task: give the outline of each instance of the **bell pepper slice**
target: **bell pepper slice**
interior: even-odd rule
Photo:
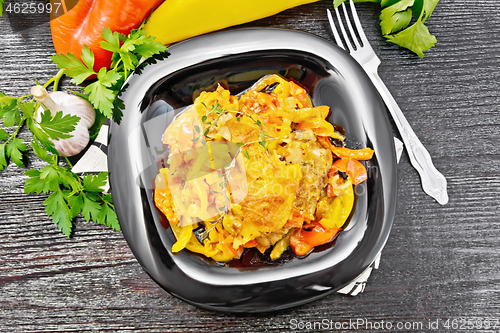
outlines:
[[[332,167],[328,173],[328,175],[330,178],[339,171],[347,174],[351,180],[353,185],[357,185],[367,180],[367,172],[365,167],[362,163],[355,159],[351,158],[344,157],[339,159],[333,163]]]
[[[169,44],[202,34],[252,21],[273,15],[290,8],[301,5],[314,2],[319,0],[298,0],[276,1],[261,0],[245,1],[221,0],[211,1],[189,0],[181,1],[166,1],[154,11],[145,26],[145,28],[148,34],[156,37],[158,41],[164,44]]]
[[[331,150],[333,154],[340,158],[346,157],[351,158],[358,160],[368,160],[372,158],[374,153],[374,150],[370,148],[365,148],[356,150],[343,147],[338,147],[334,145],[330,142],[329,138],[324,136],[318,136],[317,138],[320,143],[323,147]]]
[[[325,244],[333,240],[334,238],[341,229],[341,228],[326,229],[318,222],[314,222],[314,228],[311,230],[300,229],[296,229],[290,238],[290,246],[294,253],[300,256],[304,256],[311,252],[314,247]]]

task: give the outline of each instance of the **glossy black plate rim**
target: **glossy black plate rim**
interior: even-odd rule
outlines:
[[[170,48],[171,56],[167,60],[147,67],[141,75],[133,75],[128,81],[129,87],[123,97],[126,106],[121,124],[111,123],[108,153],[111,191],[123,233],[136,258],[150,276],[165,290],[189,303],[208,309],[231,312],[264,312],[278,310],[306,303],[336,291],[349,283],[364,271],[381,251],[389,235],[395,212],[397,192],[397,166],[391,128],[381,99],[361,67],[345,52],[324,39],[298,31],[269,28],[264,29],[254,28],[228,31],[199,37],[177,44]],[[191,271],[179,258],[190,254],[185,251],[180,255],[172,255],[162,242],[154,222],[154,213],[146,199],[145,190],[138,187],[135,182],[133,169],[134,153],[139,149],[130,135],[137,123],[137,110],[142,99],[151,85],[170,73],[204,61],[239,53],[274,49],[287,49],[313,53],[334,63],[345,79],[353,84],[352,89],[371,103],[364,106],[372,111],[362,113],[366,137],[362,140],[374,146],[379,170],[380,197],[377,207],[368,206],[370,216],[378,221],[375,227],[367,224],[365,232],[371,233],[363,244],[355,246],[345,258],[333,266],[319,260],[303,271],[276,268],[274,273],[261,273],[254,283],[235,275],[235,281],[230,281],[227,276],[220,279],[216,274],[205,279],[195,276],[205,269],[198,267]],[[198,296],[204,292],[214,294],[212,298]],[[349,238],[346,231],[342,237]]]

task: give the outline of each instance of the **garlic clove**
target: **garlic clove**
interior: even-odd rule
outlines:
[[[31,92],[41,106],[37,111],[36,120],[40,122],[42,110],[49,110],[53,118],[57,112],[62,111],[64,115],[77,115],[80,119],[71,135],[73,135],[71,138],[58,140],[51,140],[54,144],[55,148],[61,156],[72,156],[76,155],[85,149],[89,141],[89,129],[94,124],[96,115],[93,107],[88,101],[78,96],[59,91],[48,93],[44,87],[38,85],[31,88]]]

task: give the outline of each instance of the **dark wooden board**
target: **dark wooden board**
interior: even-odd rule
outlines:
[[[418,135],[433,157],[435,164],[448,178],[450,201],[444,208],[422,192],[418,175],[404,152],[399,167],[399,198],[393,230],[384,250],[379,270],[374,271],[363,293],[355,297],[334,294],[313,303],[287,311],[264,315],[233,315],[200,310],[171,296],[152,281],[135,259],[121,233],[99,225],[79,220],[73,238],[66,238],[46,215],[42,206],[46,196],[23,194],[24,171],[11,163],[0,175],[0,332],[89,331],[208,332],[319,331],[334,324],[360,320],[370,321],[374,330],[393,323],[393,331],[431,331],[429,324],[439,319],[437,331],[500,332],[500,144],[500,5],[497,0],[442,0],[438,5],[427,25],[439,42],[421,59],[408,51],[384,41],[378,25],[379,5],[358,3],[357,8],[368,38],[381,59],[380,74]],[[11,21],[0,18],[0,90],[9,95],[25,95],[37,77],[42,83],[58,71],[48,57],[54,53],[48,22],[41,21],[38,26],[25,31],[13,31]],[[333,41],[326,18],[326,8],[331,7],[331,1],[320,1],[242,26],[274,26],[304,30]],[[496,320],[497,329],[478,328],[476,319]],[[361,325],[356,328],[344,326],[344,331],[366,331],[369,326]],[[31,134],[24,128],[20,137],[28,143]],[[31,167],[39,168],[43,166],[30,155]],[[460,326],[447,329],[444,325],[447,319]],[[397,323],[402,323],[406,328],[395,330]],[[475,320],[469,323],[459,322],[461,318]],[[315,323],[315,329],[305,329]]]

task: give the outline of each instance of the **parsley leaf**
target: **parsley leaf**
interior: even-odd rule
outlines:
[[[113,33],[110,28],[104,28],[102,32],[102,36],[105,40],[100,42],[100,47],[103,49],[116,53],[120,52],[120,33],[116,32]]]
[[[415,0],[415,2],[412,8],[413,8],[413,13],[416,17],[420,17],[422,13],[422,9],[424,11],[425,15],[423,18],[424,23],[427,19],[429,19],[433,12],[439,0]]]
[[[166,51],[161,51],[156,54],[153,55],[142,62],[136,67],[135,72],[136,73],[140,75],[141,75],[144,68],[148,65],[155,64],[159,61],[166,59],[170,54],[169,52],[165,50]]]
[[[82,178],[83,182],[83,187],[85,191],[92,192],[101,192],[105,191],[101,188],[106,185],[108,176],[108,172],[102,172],[96,175],[94,175],[90,174],[85,176]]]
[[[0,141],[2,141],[6,139],[10,136],[4,129],[0,128]]]
[[[51,59],[57,66],[60,69],[65,70],[65,74],[73,78],[72,79],[71,82],[75,84],[80,84],[89,77],[96,74],[93,69],[94,57],[93,52],[85,45],[82,51],[82,59],[84,62],[80,61],[74,54],[68,53],[66,55],[62,54],[57,54],[52,56]]]
[[[0,171],[2,171],[7,165],[7,163],[5,151],[5,143],[0,145]]]
[[[354,0],[354,2],[373,2],[380,3],[382,9],[380,17],[380,24],[382,33],[386,39],[388,41],[406,48],[415,53],[420,57],[424,57],[423,51],[427,50],[434,46],[437,41],[424,24],[426,20],[430,18],[439,0]],[[333,0],[335,8],[347,0]],[[415,23],[411,24],[413,18]]]
[[[3,118],[5,112],[12,109],[16,107],[17,101],[17,99],[13,97],[7,96],[2,92],[0,92],[0,118]]]
[[[394,35],[390,35],[386,36],[388,41],[392,42],[406,48],[410,49],[423,59],[424,56],[423,51],[424,51],[434,46],[437,41],[435,37],[429,33],[428,29],[421,20],[416,22],[416,23]]]
[[[107,71],[106,68],[101,68],[97,76],[98,80],[87,86],[84,90],[85,93],[89,94],[89,100],[95,108],[100,110],[102,114],[109,118],[113,117],[113,104],[118,92],[111,87],[116,84],[121,77],[115,70],[111,70]]]
[[[91,195],[86,194],[82,194],[84,204],[82,212],[82,215],[85,220],[89,222],[92,220],[97,222],[101,224],[98,219],[98,215],[99,215],[102,209],[101,204],[97,202],[98,199]]]
[[[112,196],[108,195],[103,197],[104,203],[104,204],[96,218],[98,223],[109,226],[115,230],[120,230],[120,227],[117,216],[112,203],[111,197]]]
[[[67,201],[66,196],[61,189],[57,189],[44,201],[44,205],[46,206],[45,210],[48,216],[52,217],[53,221],[64,234],[69,237],[71,234],[73,228],[71,211],[69,207]]]
[[[385,35],[395,32],[407,27],[411,20],[412,16],[412,9],[408,8],[413,4],[414,0],[403,0],[391,6],[386,8],[381,11],[380,20],[380,24],[382,32]]]
[[[47,150],[44,149],[40,144],[36,137],[35,137],[31,143],[31,145],[36,156],[42,160],[49,163],[52,163],[53,159],[53,155],[51,155],[47,154]]]
[[[19,126],[21,122],[21,115],[19,110],[17,106],[18,103],[17,100],[12,100],[6,103],[7,104],[0,105],[0,115],[3,119],[4,125],[7,127],[11,127],[15,125],[17,123]]]
[[[72,219],[76,217],[81,213],[84,208],[84,194],[83,192],[78,195],[67,196],[67,200],[68,204],[71,208],[70,210]]]
[[[65,139],[70,138],[74,135],[68,133],[74,131],[76,125],[80,119],[78,116],[74,115],[67,114],[63,116],[63,112],[61,111],[57,112],[53,118],[49,110],[45,110],[41,115],[41,119],[38,124],[43,131],[53,140]]]
[[[101,187],[106,184],[108,173],[104,172],[96,175],[88,175],[81,178],[74,174],[68,169],[55,164],[51,164],[39,170],[28,170],[24,173],[29,177],[26,181],[24,189],[26,193],[47,193],[52,192],[48,198],[44,202],[46,212],[54,221],[62,232],[69,237],[73,228],[73,221],[80,213],[86,221],[92,221],[109,226],[116,230],[120,229],[110,194],[103,194]]]
[[[49,136],[40,128],[38,126],[35,120],[31,118],[28,118],[26,122],[28,128],[33,134],[36,139],[49,151],[54,154],[59,154],[56,150],[52,141],[50,141]]]
[[[11,141],[7,143],[6,150],[7,156],[9,156],[14,163],[20,167],[24,168],[25,166],[23,160],[23,152],[27,151],[28,149],[27,145],[20,139],[16,137],[13,137]]]

